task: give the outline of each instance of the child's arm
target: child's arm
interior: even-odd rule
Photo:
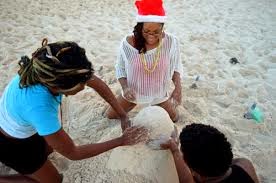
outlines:
[[[123,133],[123,135],[117,138],[115,138],[111,140],[99,143],[90,144],[82,145],[76,145],[71,138],[62,128],[58,131],[53,134],[47,135],[48,136],[43,136],[49,146],[50,146],[59,153],[67,158],[71,160],[80,160],[92,157],[102,153],[119,146],[129,145],[133,145],[140,142],[145,141],[147,137],[147,131],[145,128],[141,127],[131,127],[126,129]]]
[[[172,153],[174,160],[178,175],[179,179],[179,183],[194,183],[194,181],[193,177],[189,168],[185,162],[183,158],[182,154],[179,149],[177,144],[174,139],[170,139],[167,143],[163,144],[161,144],[161,147],[165,149],[170,149]]]

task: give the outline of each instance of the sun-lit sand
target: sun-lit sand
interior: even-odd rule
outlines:
[[[168,16],[168,21],[165,25],[165,31],[172,33],[179,38],[181,49],[181,56],[185,71],[182,84],[183,100],[182,105],[177,109],[181,112],[180,121],[176,124],[179,131],[184,126],[193,122],[199,122],[212,125],[216,127],[226,134],[232,144],[235,157],[242,156],[250,159],[254,164],[261,182],[269,183],[276,182],[276,52],[276,4],[275,0],[256,1],[238,0],[229,1],[225,0],[203,1],[197,0],[183,0],[179,1],[165,0],[165,5]],[[107,83],[115,94],[120,94],[120,86],[115,77],[114,64],[119,44],[122,38],[127,34],[131,33],[134,25],[136,12],[133,1],[125,0],[112,1],[108,0],[83,0],[79,1],[67,0],[63,1],[53,0],[44,1],[24,0],[16,0],[10,1],[0,0],[0,82],[0,95],[11,78],[15,75],[18,68],[17,62],[22,55],[26,54],[30,56],[41,44],[42,38],[47,37],[52,42],[63,40],[75,41],[85,48],[88,58],[93,62],[97,75]],[[88,88],[75,96],[65,98],[63,102],[64,114],[64,128],[78,144],[97,142],[113,138],[120,135],[120,123],[116,120],[109,120],[102,115],[107,103],[93,90]],[[134,171],[124,171],[124,169],[112,169],[108,167],[114,157],[114,150],[86,160],[73,162],[57,154],[52,155],[51,158],[58,168],[65,175],[64,183],[118,182],[123,183],[135,182],[139,183],[158,182],[157,178],[147,179],[148,172]],[[263,110],[265,118],[263,123],[257,124],[252,120],[243,119],[243,113],[255,102]],[[8,168],[0,166],[0,174],[12,173]],[[143,106],[139,106],[129,114],[132,119]],[[190,88],[197,76],[201,76],[197,82],[198,89]],[[228,62],[232,57],[236,57],[240,63],[234,65]],[[169,158],[169,154],[162,156],[163,151],[157,157]],[[118,159],[125,159],[119,154],[115,154]],[[172,158],[168,161],[168,166],[172,166]]]

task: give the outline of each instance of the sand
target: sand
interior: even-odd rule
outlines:
[[[120,147],[113,150],[112,151],[108,160],[106,168],[115,172],[118,171],[123,171],[129,173],[133,175],[139,175],[144,177],[148,180],[145,182],[157,182],[161,183],[174,182],[178,182],[178,178],[172,154],[169,150],[160,150],[160,144],[167,142],[170,138],[172,134],[175,130],[174,125],[167,112],[162,108],[158,106],[150,106],[142,109],[138,113],[134,118],[131,125],[138,126],[143,126],[148,129],[149,137],[147,143],[140,143],[134,146],[130,147]]]
[[[250,159],[254,164],[261,181],[267,183],[276,182],[276,84],[276,2],[272,0],[259,1],[235,0],[231,1],[223,0],[208,1],[192,0],[184,0],[180,1],[166,0],[165,4],[169,18],[165,30],[177,36],[180,41],[182,62],[186,71],[182,81],[183,102],[179,109],[181,113],[181,118],[177,125],[179,131],[184,126],[193,122],[199,122],[212,125],[218,128],[226,134],[232,144],[235,157],[242,156]],[[45,1],[23,0],[6,1],[0,0],[0,73],[0,96],[9,80],[14,76],[18,68],[17,61],[24,53],[29,55],[40,46],[42,38],[47,37],[52,42],[63,40],[75,41],[85,48],[89,59],[93,62],[97,75],[105,81],[116,94],[120,93],[120,84],[115,80],[114,64],[118,47],[121,40],[125,35],[130,33],[135,23],[135,10],[132,1],[119,0],[115,1],[103,0],[90,1],[86,0],[77,1],[69,0],[62,1],[52,0]],[[65,98],[63,105],[65,115],[64,127],[77,144],[82,144],[106,140],[120,135],[120,126],[118,120],[109,120],[101,115],[107,105],[94,90],[88,88],[75,96]],[[144,176],[120,170],[112,170],[107,168],[112,150],[96,157],[76,162],[70,161],[55,153],[51,158],[58,168],[65,176],[65,183],[117,182],[134,182],[141,183],[150,181]],[[254,101],[264,112],[265,118],[263,123],[257,124],[252,120],[243,119],[243,114]],[[236,57],[241,63],[233,65],[228,62],[231,57]],[[200,76],[196,89],[190,88],[196,77]],[[0,174],[11,172],[8,168],[0,166]],[[134,117],[141,107],[130,113],[130,117]]]

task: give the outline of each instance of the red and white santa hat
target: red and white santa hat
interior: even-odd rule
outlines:
[[[137,22],[152,22],[163,23],[165,22],[167,17],[166,16],[165,11],[163,7],[163,3],[162,0],[136,0],[135,4],[137,8],[138,12],[138,14],[136,17]]]

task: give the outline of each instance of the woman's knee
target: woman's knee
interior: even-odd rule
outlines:
[[[135,107],[137,105],[134,103],[132,103],[128,101],[121,96],[120,95],[117,99],[117,100],[119,104],[123,109],[123,110],[127,113]],[[107,118],[112,119],[119,119],[119,117],[115,110],[111,107],[110,106],[107,110],[105,116],[106,114]]]
[[[174,122],[178,121],[178,115],[176,110],[172,103],[171,104],[170,100],[168,100],[166,101],[162,103],[161,103],[157,105],[163,108],[163,109],[167,111],[172,121]]]
[[[48,182],[55,183],[62,183],[63,178],[62,174],[59,174],[58,170],[56,168],[52,163],[51,161],[47,160],[41,168],[32,174],[27,176],[35,180],[40,183],[50,183]]]

